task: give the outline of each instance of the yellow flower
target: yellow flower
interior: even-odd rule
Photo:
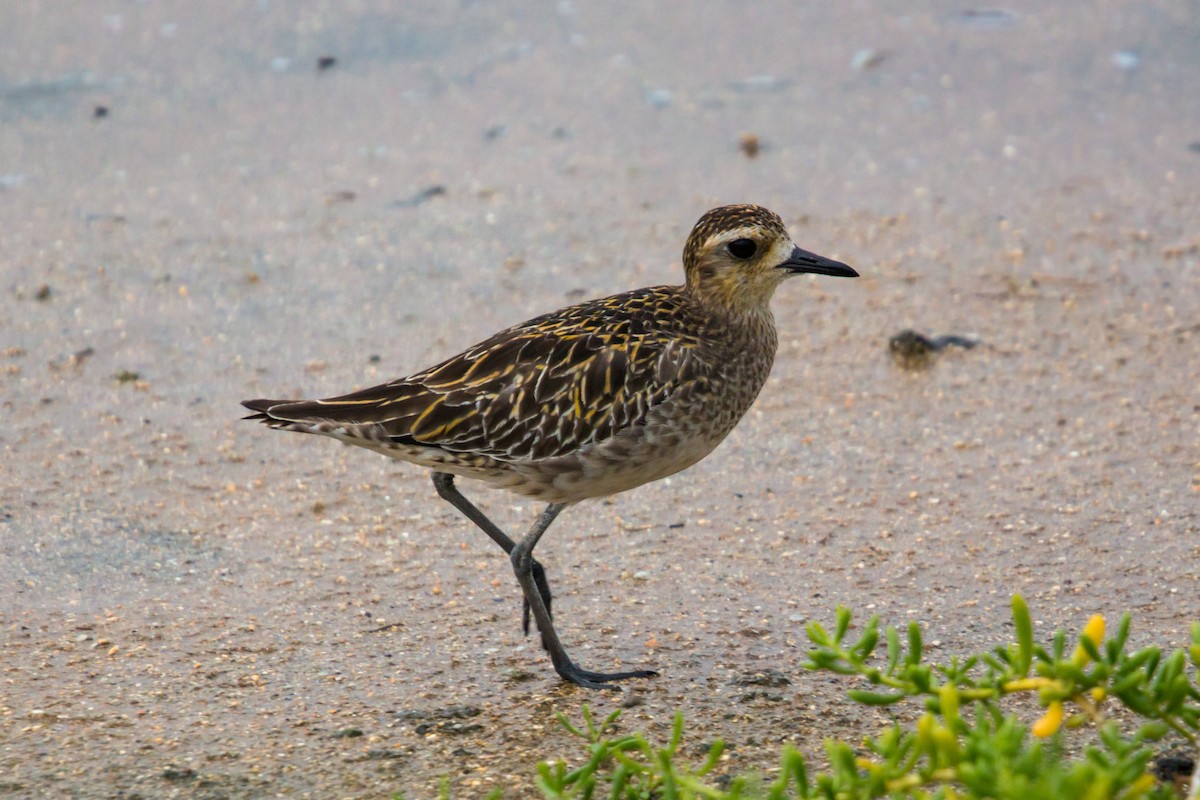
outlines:
[[[1105,620],[1103,615],[1097,614],[1090,617],[1082,632],[1081,638],[1085,638],[1098,648],[1103,640],[1105,629]],[[1073,661],[1081,667],[1091,659],[1081,644],[1076,649],[1073,656]]]
[[[1063,703],[1059,701],[1052,701],[1045,713],[1032,727],[1032,733],[1036,736],[1042,738],[1049,737],[1059,730],[1063,720],[1064,712]]]

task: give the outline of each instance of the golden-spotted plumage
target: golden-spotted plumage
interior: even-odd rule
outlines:
[[[511,553],[521,579],[517,550],[526,545],[526,569],[537,572],[536,591],[521,583],[560,675],[586,686],[636,673],[589,673],[574,666],[558,644],[549,619],[550,592],[531,550],[549,521],[518,546],[454,489],[451,474],[469,477],[549,502],[550,521],[564,505],[622,491],[677,472],[704,457],[725,437],[753,402],[770,370],[778,341],[768,303],[778,283],[799,271],[854,277],[851,268],[794,247],[778,215],[756,205],[719,207],[703,215],[684,248],[685,284],[641,289],[561,309],[506,329],[444,362],[407,377],[347,395],[317,401],[246,401],[255,418],[273,427],[326,435],[434,469],[438,491]]]

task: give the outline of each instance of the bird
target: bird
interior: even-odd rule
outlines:
[[[544,568],[532,552],[563,509],[585,500],[613,495],[677,473],[704,458],[726,437],[752,404],[770,373],[779,340],[769,303],[780,282],[802,273],[857,278],[854,268],[795,246],[778,214],[755,204],[718,206],[702,215],[688,236],[682,255],[685,283],[639,289],[566,307],[516,324],[431,367],[384,384],[327,399],[297,401],[258,399],[242,402],[253,413],[245,417],[276,429],[323,435],[430,469],[435,491],[500,546],[509,557],[523,595],[523,629],[528,636],[531,613],[555,670],[563,680],[587,688],[615,688],[615,682],[658,675],[651,668],[607,673],[585,669],[570,658],[552,623],[552,595]],[[476,480],[547,504],[519,541],[503,531],[458,490],[456,477]]]

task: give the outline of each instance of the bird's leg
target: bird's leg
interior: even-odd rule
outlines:
[[[546,507],[529,533],[511,551],[510,556],[516,576],[542,635],[543,646],[550,653],[555,669],[562,678],[583,687],[592,688],[605,688],[604,683],[628,678],[656,676],[656,672],[649,670],[639,670],[615,673],[599,673],[583,669],[570,660],[554,629],[549,611],[544,602],[542,593],[534,578],[534,559],[531,553],[541,537],[565,507],[565,503],[551,503]]]
[[[473,522],[503,549],[505,553],[511,555],[516,543],[497,526],[460,492],[454,484],[454,474],[434,471],[432,476],[436,491],[442,497]],[[533,578],[548,614],[551,614],[552,596],[543,567],[536,559],[532,561]],[[523,598],[522,623],[523,632],[528,636],[530,624],[530,605],[528,599]],[[542,645],[549,649],[544,640]]]

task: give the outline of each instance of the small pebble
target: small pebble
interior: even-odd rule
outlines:
[[[652,107],[660,109],[670,106],[673,100],[673,95],[668,89],[654,89],[645,91],[645,99]]]
[[[194,778],[196,773],[193,768],[182,768],[174,766],[167,766],[160,774],[165,780],[174,781],[186,780]]]
[[[886,54],[879,50],[872,48],[864,48],[857,51],[852,58],[851,65],[854,70],[863,72],[868,71],[878,66],[884,61]]]
[[[732,87],[735,91],[742,92],[771,91],[780,91],[791,84],[789,80],[768,74],[761,74],[748,77],[733,83]]]
[[[987,9],[977,10],[970,9],[954,13],[950,16],[951,20],[968,26],[980,28],[998,28],[1014,24],[1018,18],[1016,13],[1002,9]]]
[[[445,195],[447,191],[446,187],[442,185],[432,185],[417,192],[412,197],[394,202],[392,205],[396,207],[416,207],[431,199]]]
[[[1141,66],[1142,59],[1136,52],[1128,50],[1120,50],[1114,52],[1112,56],[1112,62],[1114,66],[1123,71],[1128,72],[1132,72]]]
[[[739,147],[746,157],[753,159],[759,154],[761,147],[760,139],[755,133],[745,132],[739,136]]]

